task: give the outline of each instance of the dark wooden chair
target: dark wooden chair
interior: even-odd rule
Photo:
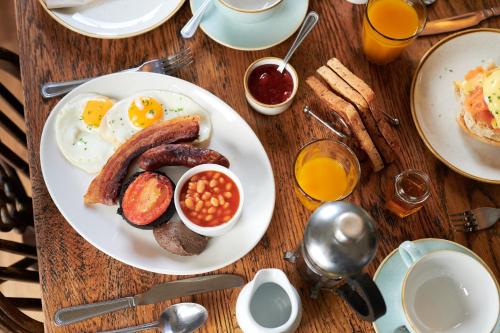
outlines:
[[[5,109],[0,109],[0,127],[12,138],[25,147],[26,145],[26,135],[16,122],[10,117],[9,117]],[[0,138],[0,157],[10,165],[29,177],[29,169],[28,165],[12,148],[7,146],[6,142]],[[20,80],[19,58],[17,54],[4,48],[0,48],[0,70]],[[20,100],[0,81],[0,98],[2,103],[0,105],[13,111],[18,118],[24,119],[24,109]]]
[[[33,224],[32,204],[31,199],[26,193],[17,173],[14,168],[4,161],[0,159],[0,231],[7,232],[14,230],[23,233]],[[6,297],[0,293],[0,331],[6,332],[29,333],[43,332],[43,324],[24,314],[21,310],[34,310],[41,311],[42,307],[41,300],[34,298],[28,298]],[[0,251],[20,255],[24,257],[8,267],[0,267],[0,284],[9,281],[17,281],[39,283],[39,276],[38,271],[33,269],[37,264],[36,246],[0,239]]]
[[[0,136],[0,232],[18,232],[25,235],[28,230],[34,230],[32,201],[26,192],[18,173],[19,172],[29,177],[29,170],[28,165]],[[43,332],[43,323],[33,319],[25,314],[21,310],[42,310],[41,299],[30,298],[6,297],[0,292],[0,332],[30,333]],[[0,238],[0,251],[14,254],[23,257],[8,267],[0,267],[0,284],[9,281],[18,281],[34,283],[39,283],[39,275],[37,270],[37,258],[36,247],[32,244],[20,243]],[[26,146],[26,136],[23,130],[0,108],[0,127],[22,145]],[[19,79],[19,60],[16,54],[0,47],[0,70],[14,76]],[[24,112],[22,102],[0,81],[0,106],[8,106],[19,116],[24,118]]]

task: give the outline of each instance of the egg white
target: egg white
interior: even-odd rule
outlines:
[[[179,117],[195,115],[200,116],[200,129],[198,142],[202,143],[210,139],[211,131],[211,123],[209,115],[203,108],[187,96],[169,91],[155,90],[146,90],[134,94],[119,101],[107,112],[103,119],[99,130],[102,137],[109,142],[116,146],[121,145],[137,132],[141,130],[132,124],[129,118],[128,113],[129,106],[134,102],[136,98],[145,97],[150,97],[155,99],[163,106],[164,112],[163,120],[169,120]]]
[[[81,117],[88,100],[98,98],[108,98],[104,96],[90,93],[77,95],[62,107],[61,111],[57,115],[55,125],[56,141],[61,152],[70,163],[89,173],[95,173],[100,171],[115,150],[115,147],[100,136],[98,127],[87,126]]]

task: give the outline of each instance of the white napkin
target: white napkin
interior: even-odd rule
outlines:
[[[48,9],[60,8],[71,7],[75,7],[85,5],[94,1],[96,0],[45,0],[46,5]]]

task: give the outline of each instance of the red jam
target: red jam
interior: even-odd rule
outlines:
[[[293,79],[290,73],[286,69],[281,73],[277,71],[278,65],[270,64],[266,64],[255,68],[250,74],[248,80],[248,87],[250,92],[255,99],[264,104],[273,105],[279,104],[291,97],[293,89]]]

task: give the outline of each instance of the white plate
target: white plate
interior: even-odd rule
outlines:
[[[46,6],[44,0],[39,0],[43,7],[54,19],[67,28],[76,32],[90,37],[112,39],[129,37],[141,34],[151,30],[157,27],[166,21],[180,9],[185,0],[98,0],[88,5],[73,8],[55,9],[49,10]]]
[[[456,121],[456,117],[461,107],[460,102],[454,91],[454,81],[463,80],[464,76],[469,70],[492,61],[500,66],[500,30],[483,28],[459,32],[444,39],[432,47],[422,59],[413,79],[411,91],[411,104],[413,120],[421,137],[426,145],[435,156],[453,170],[465,176],[479,181],[500,184],[500,148],[479,141],[472,138],[461,129]]]
[[[52,199],[62,214],[75,230],[94,246],[112,257],[125,263],[151,272],[180,275],[200,274],[218,269],[230,264],[246,255],[258,242],[267,230],[274,210],[275,196],[274,178],[269,159],[260,141],[245,121],[230,107],[218,98],[205,90],[190,83],[176,78],[158,74],[146,73],[117,73],[98,78],[79,87],[66,96],[55,106],[47,120],[42,135],[40,149],[41,166],[44,179]],[[129,225],[116,214],[117,207],[100,205],[90,208],[84,206],[83,197],[93,176],[84,172],[68,163],[58,149],[55,136],[55,123],[56,115],[67,101],[77,94],[93,92],[116,98],[122,98],[144,89],[160,89],[181,93],[191,98],[210,113],[213,128],[213,132],[209,147],[219,151],[227,157],[231,164],[231,170],[237,174],[243,184],[245,200],[242,215],[238,223],[225,235],[211,239],[207,248],[200,256],[184,257],[172,255],[157,244],[151,230],[140,230]],[[187,168],[171,167],[165,170],[175,182]]]

